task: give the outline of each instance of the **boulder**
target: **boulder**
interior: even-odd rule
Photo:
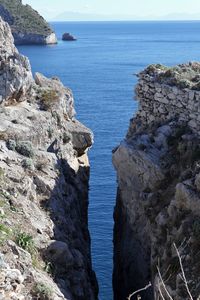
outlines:
[[[77,40],[74,36],[69,33],[64,33],[62,37],[62,40],[65,41],[76,41]]]

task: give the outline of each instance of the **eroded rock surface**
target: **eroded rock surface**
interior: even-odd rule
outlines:
[[[142,299],[169,299],[159,274],[159,270],[165,285],[173,300],[190,299],[183,280],[179,261],[174,243],[178,249],[191,293],[195,299],[199,299],[200,293],[199,283],[200,279],[199,258],[200,190],[200,155],[199,116],[198,112],[199,102],[198,76],[200,64],[196,63],[191,63],[170,68],[158,65],[149,67],[139,75],[139,80],[136,90],[137,100],[139,100],[139,111],[131,121],[127,137],[113,153],[113,162],[117,172],[118,184],[118,193],[115,214],[114,247],[114,273],[113,278],[115,299],[120,300],[124,299],[133,292],[144,287],[151,281],[152,289],[139,293]],[[137,295],[131,299],[138,299]]]
[[[87,153],[93,142],[93,135],[91,131],[75,119],[74,102],[72,93],[69,89],[64,87],[58,78],[47,79],[37,72],[35,80],[33,79],[27,58],[20,56],[13,44],[13,40],[9,27],[0,19],[0,35],[1,41],[0,54],[2,66],[7,55],[11,56],[12,64],[2,68],[0,76],[2,83],[0,90],[2,99],[0,107],[0,246],[0,298],[6,300],[52,299],[85,300],[97,300],[97,285],[95,275],[92,269],[90,247],[90,238],[88,230],[88,197],[89,163]],[[8,71],[9,81],[2,81]],[[5,82],[7,91],[5,94]]]
[[[19,101],[29,89],[33,81],[31,70],[29,62],[27,58],[19,54],[18,50],[16,48],[13,43],[13,38],[8,24],[2,21],[0,17],[0,89],[1,93],[0,98],[1,105],[3,101],[10,99]]]

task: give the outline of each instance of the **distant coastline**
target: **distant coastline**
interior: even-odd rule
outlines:
[[[152,22],[152,23],[155,22],[171,23],[172,22],[190,22],[188,23],[196,22],[200,22],[200,18],[199,20],[189,20],[185,19],[181,20],[155,20],[157,19],[153,20],[148,19],[150,20],[58,20],[49,20],[47,21],[51,24],[56,23],[133,23]]]
[[[79,21],[83,22],[87,22],[91,21],[94,22],[96,21],[101,22],[110,21],[108,22],[119,21],[170,21],[200,21],[200,13],[192,14],[182,13],[178,14],[174,13],[166,15],[160,16],[151,15],[147,16],[125,15],[119,15],[121,14],[115,15],[94,14],[90,13],[70,12],[64,12],[48,20],[51,22],[56,21],[64,22],[67,21],[74,22]]]

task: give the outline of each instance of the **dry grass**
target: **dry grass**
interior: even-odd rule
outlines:
[[[58,104],[59,98],[57,91],[53,90],[46,90],[42,92],[40,100],[41,100],[42,108],[47,111],[51,110],[52,106],[53,107],[57,102]]]
[[[145,286],[145,287],[138,290],[129,295],[127,299],[130,300],[131,300],[131,298],[135,295],[140,293],[141,292],[146,290],[150,288],[152,285],[150,282],[149,284]],[[139,295],[138,295],[138,299],[141,299]]]
[[[174,300],[167,288],[160,271],[159,267],[157,265],[158,276],[160,281],[157,286],[157,288],[159,292],[159,296],[160,296],[162,300]],[[178,258],[181,271],[181,278],[185,286],[186,292],[187,290],[188,299],[193,300],[195,300],[194,299],[190,291],[183,266],[182,259],[179,251],[175,243],[173,243],[173,245],[174,247]],[[127,300],[131,300],[131,299],[133,296],[138,294],[137,299],[142,299],[139,294],[141,292],[149,289],[152,285],[150,282],[149,284],[145,286],[145,287],[134,292],[128,296]],[[164,294],[165,292],[165,296]]]
[[[0,131],[0,140],[7,141],[8,137],[8,135],[6,131]]]

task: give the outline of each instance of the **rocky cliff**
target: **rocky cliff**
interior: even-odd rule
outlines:
[[[47,79],[42,75],[37,73],[34,81],[28,59],[20,55],[13,44],[13,38],[9,26],[0,19],[0,92],[1,96],[0,111],[0,298],[5,300],[18,299],[43,299],[93,300],[97,299],[97,285],[95,275],[92,270],[87,216],[88,204],[88,193],[89,167],[87,152],[93,142],[93,136],[90,130],[76,120],[72,94],[70,90],[62,85],[58,78]]]
[[[22,4],[22,0],[0,0],[0,15],[3,19],[5,21],[9,24],[12,30],[12,33],[14,37],[16,45],[27,44],[53,44],[57,43],[57,39],[55,34],[49,25],[39,13],[30,7],[32,6]]]
[[[113,280],[115,299],[120,300],[124,299],[133,292],[144,287],[151,281],[152,287],[140,293],[136,293],[131,299],[174,299],[178,300],[185,299],[200,299],[200,270],[199,266],[200,242],[200,141],[199,133],[200,127],[199,111],[200,107],[200,63],[190,63],[170,68],[159,65],[152,65],[138,75],[139,81],[136,87],[136,97],[139,102],[139,109],[135,117],[131,120],[129,129],[126,138],[113,152],[113,162],[117,172],[118,186],[117,204],[115,209],[114,250],[114,271]]]

